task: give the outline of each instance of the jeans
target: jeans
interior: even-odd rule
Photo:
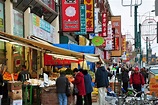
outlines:
[[[58,97],[59,105],[67,105],[67,98],[66,93],[58,93]]]
[[[106,87],[101,87],[99,88],[98,89],[99,101],[99,105],[105,105],[106,101],[105,100],[105,96],[107,95],[106,91]]]

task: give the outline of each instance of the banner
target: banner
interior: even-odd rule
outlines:
[[[80,32],[75,32],[75,34],[80,35],[86,35],[87,34],[86,31],[86,5],[82,4],[80,6]]]
[[[80,4],[79,0],[72,0],[74,1],[70,0],[72,1],[68,0],[62,0],[61,4],[62,12],[62,21],[61,19],[62,23],[62,31],[65,32],[69,32],[80,31]]]
[[[84,4],[86,5],[86,17],[88,18],[86,18],[87,32],[93,32],[94,30],[94,0],[84,0]]]
[[[126,52],[126,35],[122,35],[122,52]]]

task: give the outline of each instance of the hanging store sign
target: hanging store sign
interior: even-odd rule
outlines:
[[[86,35],[87,34],[86,29],[86,5],[82,4],[80,6],[80,32],[75,32],[75,34],[80,35]]]
[[[126,35],[122,35],[122,52],[126,52]]]
[[[70,0],[72,1],[68,0],[62,0],[61,4],[62,12],[62,31],[67,32],[81,31],[80,30],[80,4],[79,0]]]
[[[121,46],[121,42],[120,44],[121,40],[120,42],[121,38],[121,16],[114,16],[112,17],[111,18],[112,28],[116,31],[114,32],[115,42],[115,50],[119,50]]]
[[[102,13],[102,37],[107,37],[107,12],[106,11]]]
[[[86,18],[87,16],[86,22],[87,28],[87,32],[94,32],[94,0],[84,0],[84,4],[86,5]]]
[[[30,27],[31,25],[30,30],[31,30],[30,35],[32,35],[36,36],[36,37],[49,42],[51,43],[55,42],[54,33],[55,35],[55,27],[50,24],[44,20],[40,18],[34,14],[32,14],[30,15],[31,19],[29,20],[31,20],[30,24],[31,23]]]
[[[98,26],[99,22],[98,24],[99,20],[98,18],[99,8],[95,8],[94,11],[95,9],[94,13],[94,17],[95,21],[94,19],[95,23],[95,28],[94,26],[95,33],[98,33],[99,31],[99,24]]]

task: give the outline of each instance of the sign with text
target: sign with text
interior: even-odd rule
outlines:
[[[93,32],[94,30],[94,0],[84,0],[84,4],[86,5],[86,17],[88,18],[86,18],[87,32]]]
[[[86,29],[86,5],[82,4],[80,6],[80,32],[75,32],[75,34],[80,35],[86,35],[87,34]]]
[[[126,35],[122,35],[122,52],[126,52]]]
[[[102,13],[102,37],[107,37],[107,12],[106,11]]]
[[[94,17],[95,21],[94,19],[95,23],[95,29],[94,27],[95,33],[98,33],[99,31],[99,17],[98,19],[99,8],[95,8],[94,15]]]
[[[79,0],[70,0],[72,1],[68,0],[62,0],[61,4],[62,12],[62,21],[61,19],[62,23],[62,31],[65,32],[69,32],[80,31],[80,4]]]
[[[121,38],[121,16],[114,16],[112,17],[111,18],[112,28],[116,31],[114,32],[115,42],[115,50],[119,50],[121,46],[121,42],[120,44],[121,40],[120,42]]]
[[[30,35],[33,35],[37,37],[38,38],[42,39],[51,43],[56,42],[53,40],[55,40],[54,36],[55,32],[55,27],[50,24],[44,20],[34,14],[31,14],[30,17],[31,17],[30,21],[31,19],[30,25],[31,23],[30,27],[30,31],[31,29]]]

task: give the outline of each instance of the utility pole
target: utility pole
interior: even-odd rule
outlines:
[[[139,40],[138,45],[140,57],[139,62],[141,68],[142,59],[142,55],[141,42],[141,24],[139,24],[139,35],[138,33]]]
[[[148,37],[146,37],[146,62],[148,66]]]

